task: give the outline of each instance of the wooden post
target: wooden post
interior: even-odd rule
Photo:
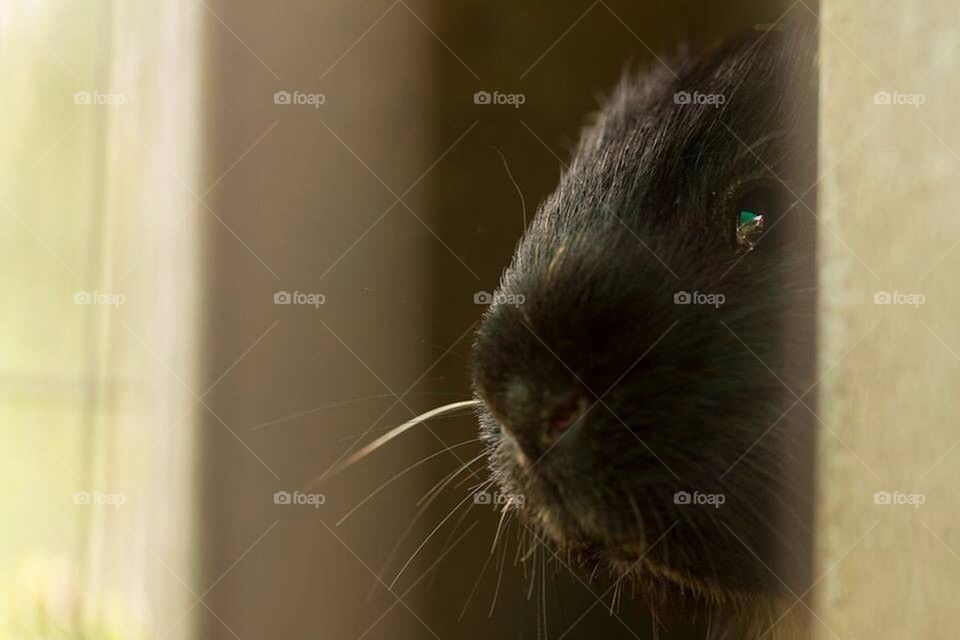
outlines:
[[[960,129],[956,116],[960,86],[960,12],[955,2],[944,0],[881,2],[873,0],[824,0],[821,15],[821,114],[819,263],[821,292],[817,542],[814,629],[816,638],[954,638],[960,635],[960,512],[956,487],[960,460],[960,301],[955,284],[960,268],[960,180]]]

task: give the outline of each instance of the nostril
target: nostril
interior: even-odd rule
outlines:
[[[509,381],[493,394],[478,385],[477,392],[498,427],[501,437],[517,446],[528,458],[535,459],[571,430],[578,430],[592,407],[580,390],[555,391],[533,387],[525,381]]]
[[[563,401],[554,408],[547,416],[545,424],[547,438],[554,438],[559,436],[565,432],[577,423],[583,415],[585,411],[585,403],[581,397],[573,397]]]

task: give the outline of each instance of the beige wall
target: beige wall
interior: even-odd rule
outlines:
[[[198,207],[211,248],[207,297],[207,388],[229,370],[205,399],[213,412],[202,410],[204,459],[200,473],[205,496],[202,591],[216,585],[204,599],[214,613],[201,607],[202,638],[357,638],[394,602],[363,565],[378,571],[408,515],[395,505],[411,505],[425,488],[415,472],[338,529],[334,522],[388,476],[413,462],[431,444],[413,435],[360,468],[318,488],[309,485],[362,433],[395,401],[387,396],[321,411],[322,407],[373,395],[402,394],[429,364],[419,329],[425,321],[425,245],[433,239],[399,204],[360,243],[346,251],[395,200],[380,179],[399,195],[432,163],[430,112],[423,71],[429,34],[412,19],[384,19],[322,79],[318,79],[384,11],[375,3],[286,1],[279,3],[211,2],[208,37],[212,46],[206,133],[214,151],[208,184],[228,172],[205,199],[212,211]],[[399,604],[365,638],[420,638],[429,633]],[[320,509],[273,504],[274,491],[323,492],[327,501]],[[275,291],[321,293],[327,297],[322,307],[273,305]],[[320,107],[274,104],[275,91],[323,93],[327,101]],[[411,417],[401,404],[388,413],[376,428],[388,427]],[[422,190],[404,198],[416,212],[426,206]],[[414,592],[405,599],[415,611],[424,609]],[[422,411],[424,398],[404,401]],[[342,544],[322,523],[334,528]]]
[[[960,586],[960,519],[957,496],[960,426],[960,305],[955,276],[960,268],[958,201],[960,197],[960,129],[957,125],[960,13],[954,1],[918,0],[893,3],[869,1],[823,2],[822,56],[820,281],[822,290],[819,479],[819,524],[817,604],[817,638],[955,638],[960,632],[960,609],[955,605]],[[874,294],[882,291],[924,295],[921,306],[874,304]],[[875,504],[874,493],[880,491],[918,496],[921,506]],[[923,96],[898,98],[923,104],[876,104],[877,91]]]

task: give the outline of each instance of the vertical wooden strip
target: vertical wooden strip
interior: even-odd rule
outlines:
[[[813,622],[817,638],[948,638],[960,634],[960,611],[953,602],[960,589],[960,511],[957,507],[957,466],[960,461],[960,322],[960,304],[955,275],[960,269],[960,216],[956,215],[960,192],[960,128],[957,123],[960,12],[955,2],[933,0],[896,2],[827,0],[822,4],[821,61],[821,192],[819,252],[821,294],[820,395],[816,612],[822,622]]]

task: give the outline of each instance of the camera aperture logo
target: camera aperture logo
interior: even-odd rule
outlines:
[[[307,293],[296,291],[292,292],[282,291],[274,292],[273,300],[276,305],[308,305],[316,308],[325,303],[325,295],[321,293]]]
[[[473,494],[473,498],[474,504],[482,505],[507,506],[522,506],[525,502],[525,496],[517,494],[502,494],[498,492],[479,491]]]
[[[75,304],[82,305],[98,305],[120,307],[125,301],[125,295],[116,293],[107,293],[95,291],[90,292],[86,291],[76,291],[73,298]]]
[[[902,93],[898,91],[888,91],[882,90],[874,93],[873,98],[874,104],[878,105],[911,106],[917,109],[926,102],[926,98],[925,94],[917,93]]]
[[[126,103],[127,99],[124,93],[111,93],[96,91],[80,91],[73,94],[73,102],[78,105],[89,106],[110,106],[117,108]]]
[[[889,491],[880,491],[873,494],[873,502],[877,505],[908,505],[918,509],[926,500],[925,494],[920,493],[914,494],[903,493],[899,491],[887,492]]]
[[[272,498],[275,505],[283,505],[310,506],[318,510],[326,501],[326,495],[321,493],[311,494],[298,491],[291,492],[285,491],[277,491]]]
[[[918,293],[906,293],[895,291],[891,292],[887,291],[877,291],[874,295],[874,304],[881,305],[900,305],[913,306],[915,309],[924,304],[926,300],[925,295]]]
[[[726,501],[725,494],[719,493],[702,493],[698,491],[689,492],[687,491],[679,491],[674,494],[674,504],[679,505],[709,506],[719,509]]]
[[[674,304],[681,305],[706,305],[718,308],[725,303],[725,298],[724,294],[718,293],[710,293],[679,291],[674,294]]]
[[[702,93],[698,91],[689,92],[687,91],[679,91],[674,93],[673,100],[676,105],[689,105],[712,106],[717,109],[724,104],[726,100],[724,94],[718,93]]]
[[[522,294],[516,294],[500,292],[492,292],[480,291],[475,293],[473,298],[474,304],[481,305],[493,305],[493,304],[519,307],[521,305],[525,303],[525,296]]]
[[[480,90],[474,93],[473,99],[475,104],[480,105],[509,105],[518,108],[526,102],[525,94],[519,93],[508,94],[497,91],[489,92]]]
[[[280,90],[274,93],[273,100],[274,104],[283,105],[311,106],[316,109],[325,104],[326,100],[325,94],[319,93],[306,93],[298,91],[289,92]]]
[[[75,492],[73,499],[74,503],[78,505],[111,506],[118,508],[126,503],[126,496],[122,494],[109,493],[98,491],[89,492],[85,491]]]

